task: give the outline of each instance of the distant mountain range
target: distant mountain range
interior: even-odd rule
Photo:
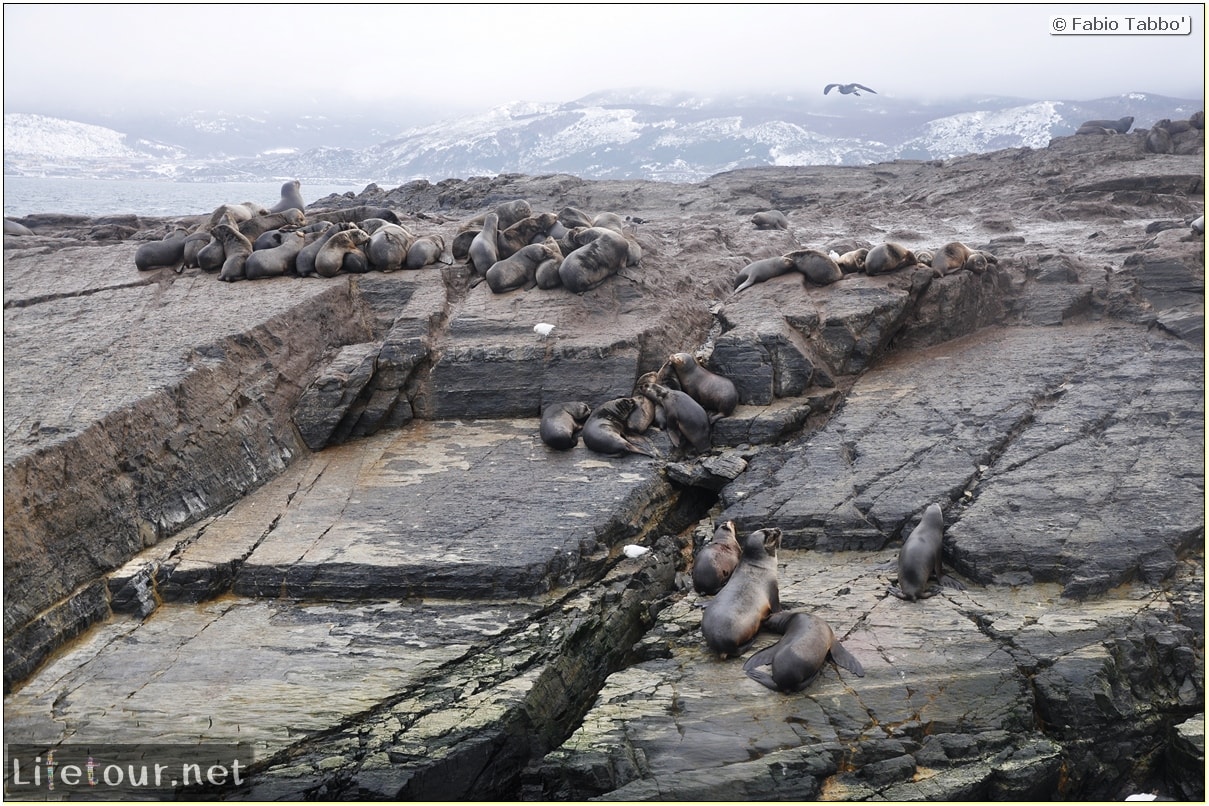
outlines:
[[[705,98],[684,93],[618,89],[559,104],[511,103],[485,112],[391,134],[390,121],[351,116],[238,116],[201,112],[178,117],[109,120],[105,126],[30,114],[4,114],[4,171],[5,175],[105,178],[159,178],[189,181],[263,181],[296,178],[306,181],[399,184],[416,179],[436,180],[507,173],[567,173],[590,179],[645,179],[692,182],[726,170],[767,165],[856,165],[900,159],[939,159],[1012,147],[1044,147],[1054,137],[1072,134],[1083,120],[1133,115],[1136,126],[1147,127],[1161,118],[1182,119],[1203,108],[1203,101],[1136,93],[1087,101],[1037,100],[995,97],[938,103],[907,101],[879,95],[818,98],[789,95],[754,95]]]

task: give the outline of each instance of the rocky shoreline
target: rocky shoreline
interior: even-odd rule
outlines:
[[[210,794],[233,798],[536,799],[1115,799],[1141,789],[1203,799],[1204,649],[1204,240],[1184,223],[1204,213],[1203,155],[1146,153],[1143,135],[1059,138],[1046,149],[1015,149],[939,162],[733,171],[690,186],[511,175],[400,186],[314,201],[307,209],[388,208],[415,231],[453,238],[461,223],[510,199],[626,215],[642,262],[591,291],[489,291],[462,262],[414,271],[223,283],[199,270],[137,272],[133,254],[187,219],[22,218],[34,235],[5,238],[5,724],[9,740],[51,747],[62,742],[250,743],[257,758],[245,787]],[[828,668],[800,695],[772,693],[705,649],[700,630],[702,598],[684,580],[695,550],[721,520],[784,531],[778,569],[783,603],[824,617],[867,671],[860,680]],[[636,378],[679,351],[697,352],[740,388],[740,408],[716,423],[709,455],[675,461],[665,433],[652,434],[660,458],[549,451],[536,434],[543,403],[630,394]],[[795,250],[893,242],[930,250],[956,239],[996,255],[997,266],[938,277],[923,266],[816,287],[790,273],[732,295],[733,277],[750,262]],[[898,546],[930,502],[945,510],[945,563],[966,585],[918,603],[887,595]],[[783,210],[789,229],[757,230],[753,213]]]

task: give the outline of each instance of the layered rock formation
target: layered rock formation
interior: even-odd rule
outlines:
[[[133,253],[176,221],[22,219],[35,235],[5,238],[5,718],[8,740],[50,746],[65,742],[248,743],[257,759],[243,787],[211,794],[254,798],[832,799],[1117,798],[1146,786],[1179,797],[1203,797],[1204,469],[1203,241],[1184,222],[1203,213],[1203,156],[1146,153],[1138,136],[1064,138],[1051,145],[933,163],[735,171],[692,186],[517,176],[425,183],[319,201],[307,210],[388,206],[416,232],[454,236],[459,223],[510,199],[628,215],[642,263],[581,296],[561,289],[494,294],[461,264],[419,271],[227,284],[193,270],[137,273]],[[867,670],[863,679],[829,667],[800,695],[771,693],[703,645],[700,598],[684,582],[694,548],[725,518],[747,531],[782,528],[781,602],[823,616]],[[678,351],[695,351],[740,388],[740,409],[716,423],[709,455],[675,462],[666,434],[653,434],[660,458],[549,451],[536,435],[542,403],[630,395],[636,378]],[[939,277],[923,266],[816,288],[792,272],[731,295],[734,276],[750,262],[807,247],[840,250],[889,240],[919,251],[959,240],[995,254],[998,266]],[[966,586],[913,604],[887,595],[898,546],[929,502],[945,509],[945,564]],[[753,212],[784,211],[789,230],[756,230]],[[652,549],[631,560],[627,543]]]

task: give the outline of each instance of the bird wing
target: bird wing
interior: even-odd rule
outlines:
[[[878,94],[873,90],[863,85],[858,84],[854,84],[853,86],[871,93]]]
[[[838,84],[832,84],[828,84],[825,89],[824,92],[825,95],[829,93],[831,89],[841,86]]]

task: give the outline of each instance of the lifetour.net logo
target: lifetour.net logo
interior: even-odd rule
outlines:
[[[43,746],[13,744],[5,746],[4,795],[32,799],[68,799],[91,800],[149,799],[183,791],[217,792],[238,787],[244,783],[248,768],[254,759],[251,745],[116,745],[90,744]]]

